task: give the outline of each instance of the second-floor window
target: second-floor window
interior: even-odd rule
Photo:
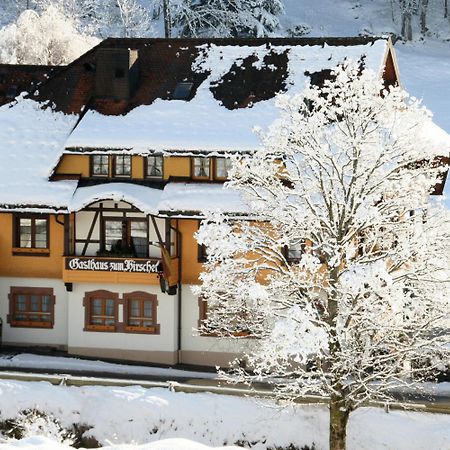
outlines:
[[[214,171],[214,178],[218,180],[224,180],[228,179],[228,175],[231,168],[232,163],[230,159],[226,158],[218,157],[219,158],[215,158]]]
[[[104,177],[108,177],[109,173],[109,156],[107,155],[92,155],[91,158],[91,175],[97,177],[97,176]]]
[[[113,161],[113,176],[126,177],[132,176],[131,175],[131,156],[129,155],[115,155]]]
[[[209,158],[201,157],[193,157],[192,160],[192,178],[195,179],[209,179],[210,177],[210,160]]]
[[[163,176],[163,156],[148,156],[147,159],[146,172],[146,176],[150,178],[162,178]]]
[[[306,245],[304,241],[300,241],[284,247],[284,253],[285,257],[288,262],[299,262],[302,257],[302,256],[305,252],[305,247]]]
[[[103,250],[99,253],[103,254],[121,256],[146,257],[148,253],[148,236],[147,223],[142,219],[133,219],[105,218],[103,221],[103,236],[102,234]]]
[[[200,180],[214,180],[223,181],[228,179],[229,172],[232,164],[230,159],[223,157],[208,158],[206,157],[191,157],[191,175],[193,179]]]
[[[49,218],[45,215],[16,215],[14,224],[15,230],[15,238],[14,247],[20,249],[49,249]]]

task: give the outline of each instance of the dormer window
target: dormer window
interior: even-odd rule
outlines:
[[[192,82],[178,82],[176,86],[174,91],[172,94],[172,99],[175,100],[183,100],[187,101],[191,95],[193,84]]]
[[[214,179],[219,180],[226,180],[228,179],[228,175],[231,168],[232,163],[230,159],[221,157],[219,157],[215,159],[214,170]]]
[[[192,158],[192,178],[201,180],[202,179],[209,179],[210,177],[210,160],[209,158],[201,157],[196,157]]]
[[[108,155],[92,155],[91,158],[91,176],[98,177],[108,177],[109,173],[109,159]]]
[[[146,176],[149,178],[156,178],[160,179],[163,178],[163,156],[149,156],[147,157],[146,166]]]
[[[129,155],[115,155],[113,161],[113,176],[122,177],[130,177],[131,175],[131,156]]]

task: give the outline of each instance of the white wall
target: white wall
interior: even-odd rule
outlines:
[[[64,284],[61,280],[53,279],[0,277],[0,316],[3,322],[3,343],[46,345],[67,346],[67,294]],[[52,288],[55,296],[55,320],[53,329],[39,328],[11,327],[7,322],[7,316],[9,312],[9,302],[8,295],[12,286],[21,287],[39,287]]]
[[[163,352],[173,352],[177,350],[177,311],[178,301],[177,296],[171,296],[161,293],[159,286],[79,283],[73,283],[73,292],[66,292],[64,284],[60,279],[10,278],[0,277],[0,316],[3,321],[3,342],[70,347],[103,349],[119,349],[132,351]],[[157,295],[158,300],[157,313],[157,322],[160,326],[160,335],[149,334],[115,333],[84,331],[85,323],[85,309],[82,302],[86,292],[101,289],[117,293],[121,298],[125,292],[142,291]],[[53,329],[38,329],[11,327],[6,321],[9,307],[8,296],[11,286],[42,287],[53,288],[55,297],[55,323]],[[240,353],[247,345],[251,345],[251,339],[234,340],[200,336],[195,330],[198,326],[199,314],[198,298],[192,294],[191,286],[183,285],[182,290],[182,351],[205,352]]]

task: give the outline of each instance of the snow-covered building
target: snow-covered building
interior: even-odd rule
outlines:
[[[333,67],[347,60],[358,61],[383,77],[387,86],[398,82],[398,71],[392,45],[389,38],[327,38],[319,39],[207,40],[108,39],[69,65],[61,68],[23,68],[19,66],[0,66],[0,136],[0,316],[3,321],[3,343],[24,346],[49,346],[68,350],[71,354],[169,364],[181,363],[205,365],[226,364],[246,341],[231,342],[197,334],[195,329],[206,312],[203,303],[192,294],[190,287],[198,282],[205,250],[196,244],[194,236],[204,211],[219,208],[235,215],[245,211],[246,205],[236,193],[223,189],[231,153],[251,153],[261,144],[254,127],[264,128],[277,118],[276,92],[298,93],[308,81],[320,85]],[[19,78],[28,93],[15,97]],[[26,72],[40,75],[20,78]]]

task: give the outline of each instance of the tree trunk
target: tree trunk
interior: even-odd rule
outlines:
[[[170,9],[169,0],[163,0],[163,12],[164,22],[165,38],[171,38],[171,34],[172,30],[171,31],[172,26],[171,13]]]
[[[422,0],[421,2],[420,21],[421,28],[421,32],[424,36],[428,31],[427,24],[427,18],[428,4],[429,0]]]
[[[447,18],[448,16],[448,0],[445,0],[444,3],[444,18]]]
[[[332,396],[330,403],[330,417],[329,440],[329,450],[345,450],[346,446],[346,428],[349,416],[349,412],[346,407],[342,397]]]
[[[403,12],[402,15],[402,26],[401,33],[404,40],[411,41],[412,39],[412,20],[411,13],[409,12]]]

